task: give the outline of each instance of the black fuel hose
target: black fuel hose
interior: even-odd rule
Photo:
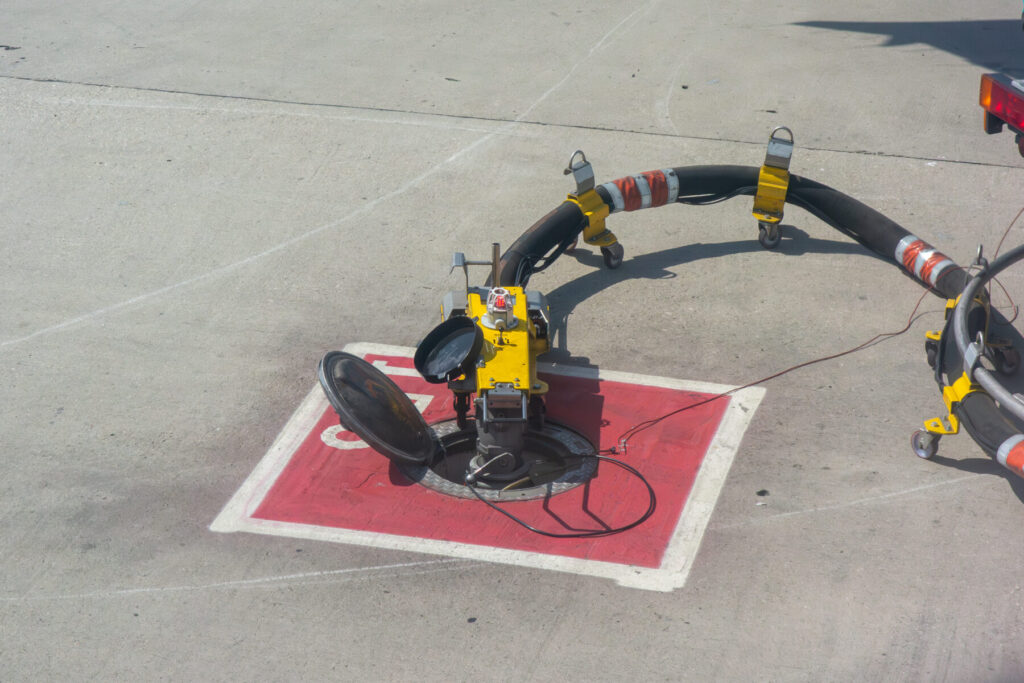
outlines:
[[[971,279],[967,271],[889,218],[869,206],[827,185],[796,175],[791,175],[785,202],[802,208],[883,258],[894,261],[909,275],[945,299],[956,298]],[[499,267],[499,280],[503,285],[525,287],[537,264],[549,265],[587,228],[588,221],[578,203],[567,200],[527,229],[503,254]],[[671,168],[625,178],[598,186],[597,191],[612,213],[622,209],[613,195],[631,182],[649,183],[672,176],[678,187],[674,203],[701,204],[736,196],[756,194],[760,167],[725,165],[702,165]],[[953,408],[963,427],[987,454],[994,457],[1001,444],[1023,430],[1005,415],[988,393],[976,391],[969,394]],[[936,377],[941,387],[951,384],[962,375],[962,360],[955,343],[942,343],[937,363]],[[951,338],[952,334],[943,334],[943,341]]]
[[[785,202],[801,207],[884,258],[893,259],[900,241],[914,237],[898,224],[865,204],[828,186],[793,174]],[[587,225],[587,220],[577,203],[566,201],[538,221],[521,235],[502,256],[499,275],[502,284],[524,287],[533,271],[533,266],[559,247],[576,239]],[[671,170],[677,178],[679,187],[677,203],[688,203],[705,199],[756,194],[759,167],[720,165],[680,167]],[[961,268],[946,268],[935,284],[936,293],[946,298],[955,297],[964,287],[968,278]],[[612,199],[604,188],[611,183],[597,187],[598,193],[611,208]]]

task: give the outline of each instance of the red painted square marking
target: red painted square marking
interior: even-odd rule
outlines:
[[[317,385],[289,423],[262,462],[213,524],[213,530],[283,534],[528,565],[614,578],[626,585],[667,591],[682,585],[741,436],[764,390],[752,388],[675,415],[630,439],[627,453],[617,456],[642,472],[657,494],[656,513],[637,528],[613,536],[587,539],[554,539],[534,534],[475,500],[450,497],[410,481],[392,463],[342,429]],[[549,418],[572,427],[602,449],[616,446],[620,435],[635,424],[707,398],[732,387],[582,369],[541,365],[541,373],[551,386],[547,404]],[[637,518],[647,507],[647,492],[641,483],[623,470],[603,462],[591,482],[546,500],[502,503],[533,526],[555,532],[620,526]],[[346,347],[379,367],[415,401],[429,424],[454,417],[451,394],[445,385],[427,384],[412,367],[412,349],[363,345]]]

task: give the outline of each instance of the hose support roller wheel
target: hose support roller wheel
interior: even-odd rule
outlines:
[[[941,435],[936,434],[923,430],[916,430],[911,437],[911,445],[912,449],[917,456],[923,459],[929,459],[936,455]]]
[[[779,244],[781,240],[781,233],[779,223],[772,223],[760,222],[758,229],[758,242],[766,249],[771,250],[776,248]]]
[[[616,243],[606,247],[601,247],[601,251],[605,265],[610,269],[616,269],[622,264],[624,256],[624,249],[620,243]]]

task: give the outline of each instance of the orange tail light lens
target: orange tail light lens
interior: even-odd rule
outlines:
[[[990,115],[1009,125],[1018,131],[1024,131],[1024,85],[1001,74],[984,74],[981,79],[979,103]]]

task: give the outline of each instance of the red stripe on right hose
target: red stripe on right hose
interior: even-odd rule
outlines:
[[[1024,442],[1023,442],[1013,447],[1007,455],[1006,462],[1006,467],[1010,469],[1019,475],[1024,476]]]
[[[943,254],[936,252],[932,257],[928,259],[922,268],[920,276],[921,280],[932,285],[931,279],[932,271],[937,265],[948,259]]]

